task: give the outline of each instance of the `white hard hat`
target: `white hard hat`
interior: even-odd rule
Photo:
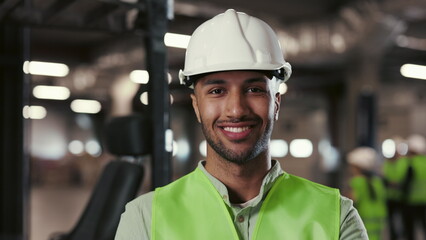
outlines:
[[[418,154],[423,153],[425,153],[426,147],[426,142],[425,138],[421,135],[417,134],[413,134],[409,136],[407,140],[408,144],[408,149]]]
[[[291,75],[291,66],[284,59],[280,44],[276,35],[270,26],[263,21],[255,17],[250,16],[244,13],[230,9],[225,12],[218,15],[199,26],[193,33],[186,51],[184,70],[179,72],[179,77],[182,84],[193,87],[193,82],[191,76],[219,71],[242,70],[255,70],[270,71],[277,78],[285,82]]]
[[[365,170],[370,170],[374,169],[376,162],[378,157],[376,152],[373,148],[367,147],[358,147],[350,152],[347,157],[349,163]]]
[[[406,155],[408,151],[408,145],[406,141],[406,140],[401,137],[397,135],[398,136],[394,136],[391,138],[394,142],[395,144],[395,153],[399,154],[400,155]]]

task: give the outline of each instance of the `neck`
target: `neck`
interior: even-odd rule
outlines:
[[[271,167],[271,161],[268,153],[264,154],[261,154],[257,157],[241,165],[230,162],[218,156],[217,157],[207,156],[205,169],[213,176],[222,182],[227,187],[229,196],[231,203],[243,203],[248,201],[255,197],[259,194],[263,179],[270,169]]]

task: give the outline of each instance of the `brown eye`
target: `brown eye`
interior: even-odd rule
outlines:
[[[250,87],[252,88],[249,88],[248,87],[247,92],[252,93],[257,93],[266,92],[262,89],[257,87]]]
[[[214,89],[209,92],[211,94],[220,94],[224,93],[224,90],[222,89]]]

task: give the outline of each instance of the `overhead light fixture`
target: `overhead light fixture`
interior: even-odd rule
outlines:
[[[298,158],[306,158],[310,156],[312,156],[311,155],[313,151],[313,146],[311,141],[307,139],[294,139],[290,144],[290,152],[293,157]]]
[[[77,140],[72,140],[68,145],[68,149],[71,153],[75,155],[79,155],[83,154],[84,150],[84,145],[81,141]]]
[[[187,139],[181,139],[176,142],[176,155],[178,160],[183,161],[187,161],[189,156],[191,152],[191,148],[189,143]],[[175,148],[174,146],[173,152],[175,152]]]
[[[53,86],[39,85],[33,88],[33,96],[39,99],[45,99],[60,100],[64,100],[68,99],[70,95],[70,91],[68,88],[60,86]]]
[[[396,144],[394,140],[390,139],[387,139],[383,141],[382,146],[382,153],[384,157],[389,159],[390,158],[394,157],[396,152]]]
[[[147,84],[149,81],[149,75],[148,71],[144,70],[135,70],[131,72],[129,78],[130,76],[130,80],[133,82],[141,84]]]
[[[288,145],[286,141],[284,140],[279,139],[275,139],[270,141],[270,153],[272,157],[276,157],[276,158],[280,157],[284,157],[287,155],[288,151]]]
[[[166,33],[164,37],[164,41],[165,45],[169,47],[180,48],[186,49],[189,43],[191,36],[187,35],[172,33]]]
[[[409,78],[413,78],[417,79],[426,80],[426,66],[422,65],[412,64],[405,64],[401,66],[400,71],[402,76]]]
[[[168,128],[165,132],[165,150],[168,152],[172,153],[173,151],[173,130],[169,129]]]
[[[35,61],[25,61],[23,65],[23,69],[24,73],[28,74],[37,75],[48,76],[59,77],[63,77],[67,76],[69,72],[69,68],[66,64],[60,63],[45,62]]]
[[[89,154],[94,157],[99,157],[101,155],[102,151],[100,144],[95,140],[90,140],[85,143],[85,151]]]
[[[199,145],[199,151],[202,156],[205,157],[207,156],[207,144],[206,140],[203,140]]]
[[[71,102],[71,108],[74,112],[78,113],[82,113],[95,114],[101,111],[101,103],[95,100],[76,99]]]
[[[42,119],[46,117],[47,113],[47,111],[45,107],[41,106],[29,106],[27,105],[23,107],[23,109],[22,113],[24,118],[27,119]]]
[[[149,72],[145,70],[135,70],[130,73],[129,77],[131,81],[140,84],[147,84],[149,81]],[[167,78],[169,85],[172,81],[172,75],[169,73],[167,73]]]
[[[426,49],[426,39],[422,38],[418,38],[405,35],[399,35],[395,40],[397,46],[404,48],[407,48],[415,50],[425,51]]]
[[[148,99],[148,92],[143,92],[140,96],[140,100],[142,104],[147,105],[149,104]]]
[[[179,147],[177,142],[173,140],[173,148],[172,155],[174,158],[177,154],[179,150]]]

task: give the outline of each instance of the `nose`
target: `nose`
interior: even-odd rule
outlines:
[[[249,107],[245,97],[244,94],[238,91],[233,91],[228,94],[226,101],[226,107],[225,111],[228,118],[241,118],[247,115],[249,111]]]

